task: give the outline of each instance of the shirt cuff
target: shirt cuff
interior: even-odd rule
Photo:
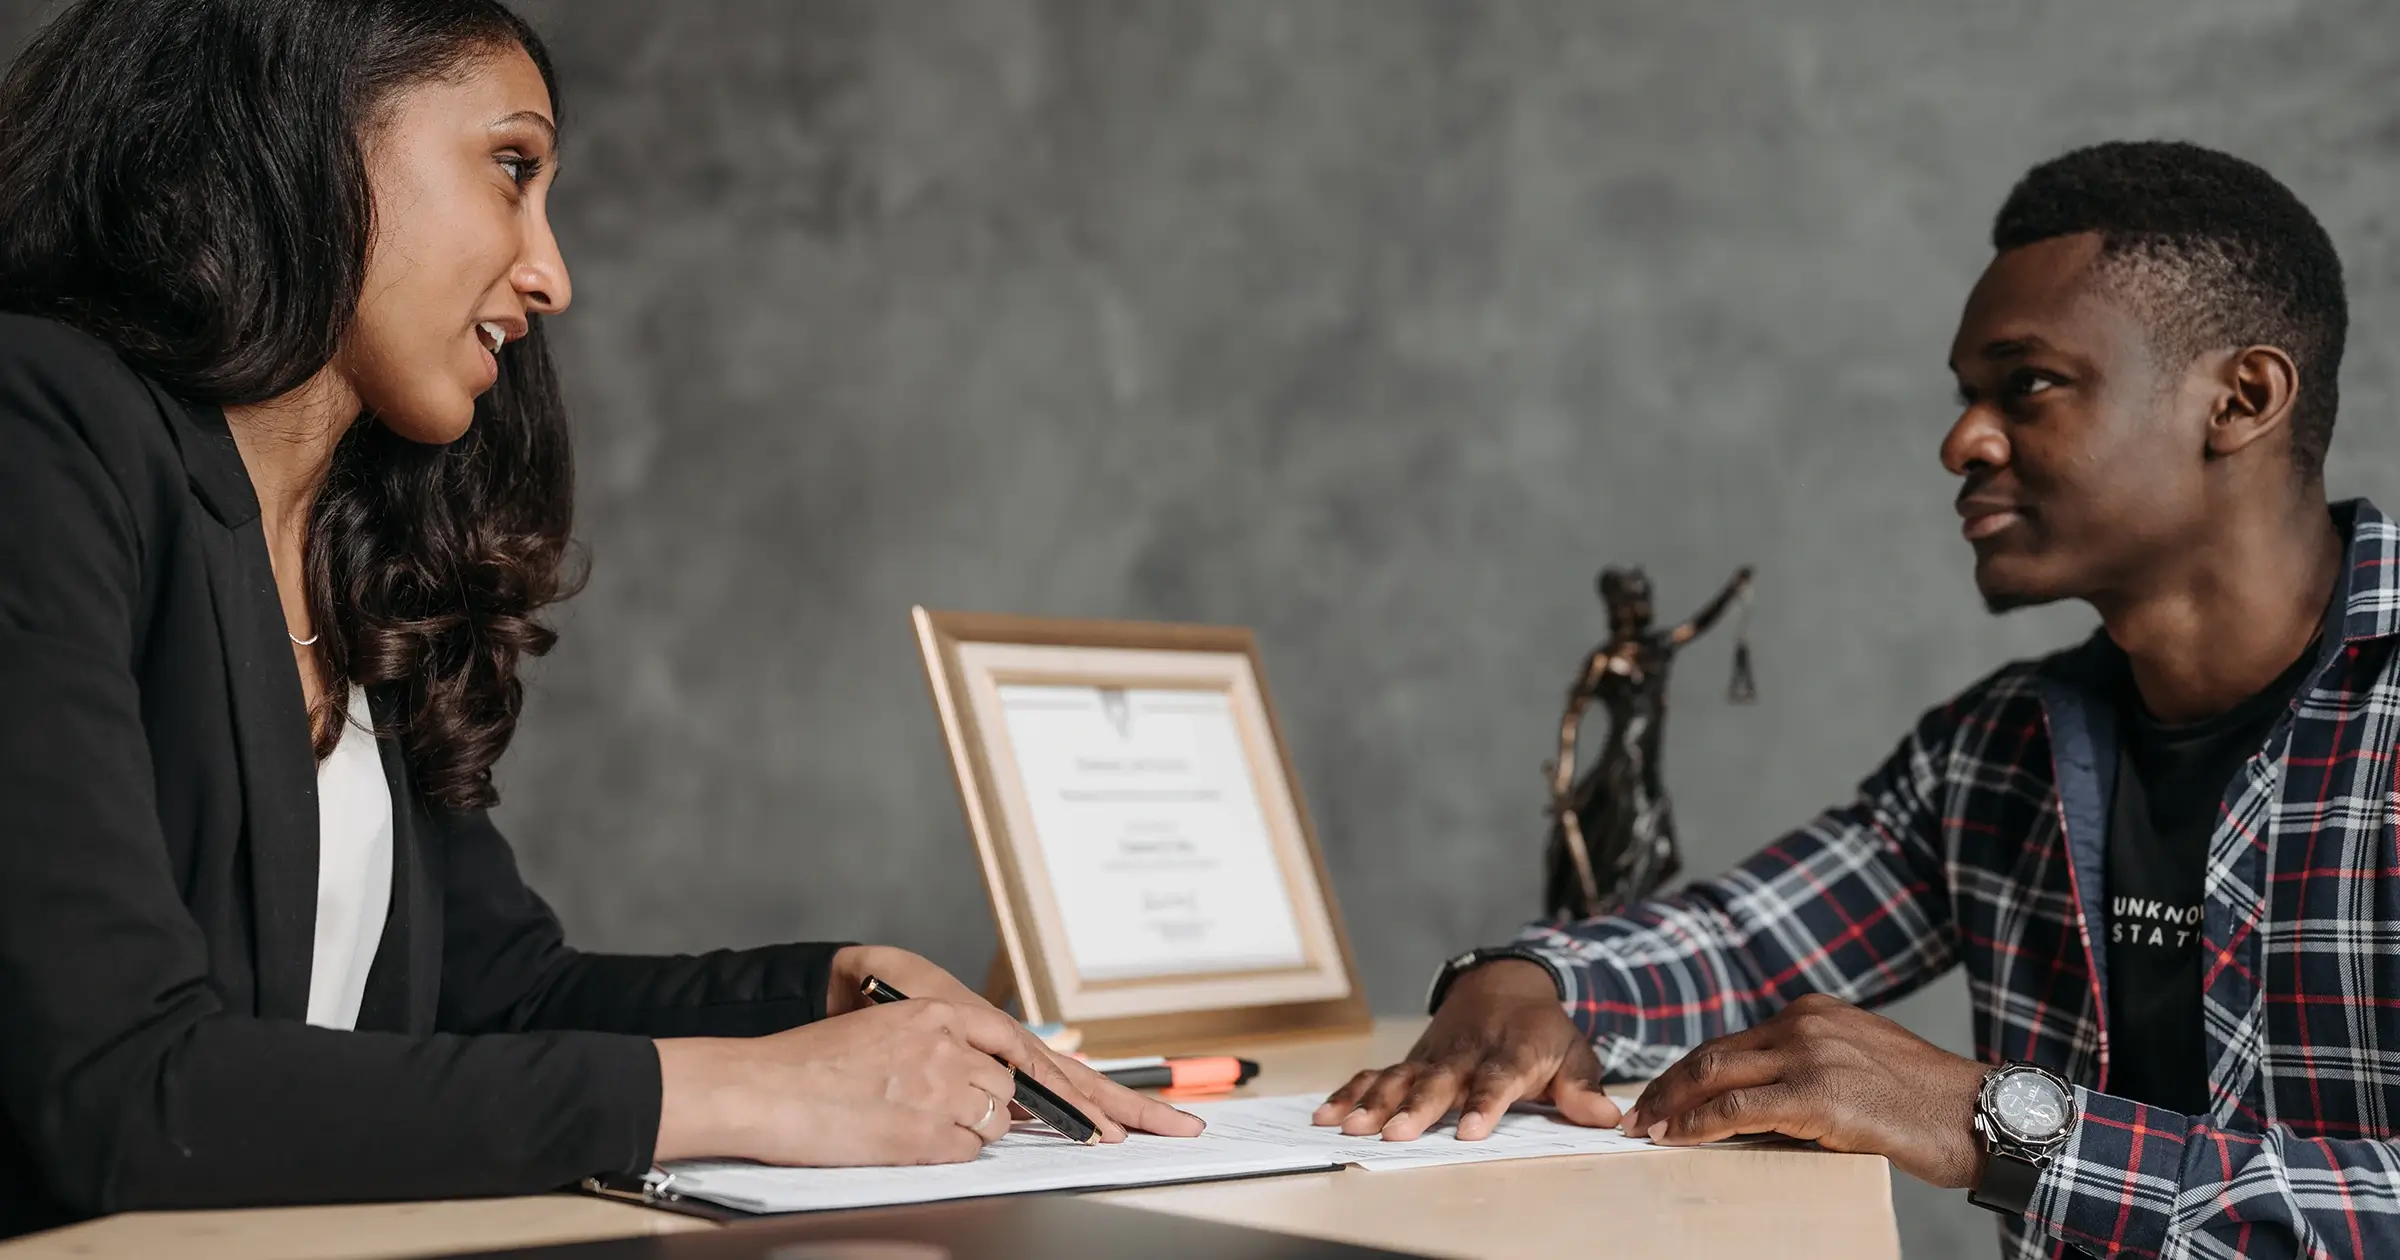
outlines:
[[[2044,1166],[2027,1211],[2027,1220],[2050,1235],[2099,1256],[2156,1257],[2164,1252],[2180,1188],[2189,1120],[2185,1115],[2077,1087],[2073,1090],[2080,1117],[2067,1144]]]
[[[1600,1063],[1604,1082],[1652,1080],[1689,1050],[1680,1043],[1646,1041],[1640,990],[1599,943],[1539,925],[1529,929],[1510,946],[1513,954],[1539,963],[1551,971],[1567,1015],[1588,1037]]]
[[[1548,928],[1530,928],[1508,947],[1512,953],[1540,963],[1551,972],[1569,1016],[1589,1030],[1591,1026],[1585,1014],[1594,1007],[1595,989],[1610,988],[1609,1000],[1629,999],[1631,988],[1609,984],[1614,978],[1612,965],[1574,940]]]

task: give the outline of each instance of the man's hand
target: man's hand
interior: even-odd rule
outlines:
[[[1360,1136],[1380,1132],[1385,1140],[1404,1141],[1418,1137],[1456,1106],[1461,1109],[1457,1138],[1471,1141],[1486,1138],[1510,1105],[1520,1100],[1548,1100],[1568,1120],[1595,1127],[1615,1126],[1620,1119],[1617,1107],[1601,1090],[1598,1061],[1588,1040],[1562,1010],[1553,981],[1540,966],[1521,960],[1504,960],[1477,968],[1457,978],[1426,1031],[1401,1065],[1360,1072],[1316,1111],[1313,1122]]]
[[[1830,1151],[1883,1154],[1902,1170],[1938,1187],[1965,1188],[1977,1179],[1983,1158],[1972,1123],[1986,1066],[1935,1047],[1892,1021],[1824,995],[1808,995],[1753,1028],[1705,1042],[1652,1082],[1625,1117],[1626,1130],[1670,1145],[1696,1144],[1741,1134],[1771,1132],[1818,1143]]]
[[[1031,1068],[1035,1076],[1097,1122],[1105,1142],[1121,1141],[1127,1129],[1178,1137],[1197,1136],[1205,1126],[1198,1118],[1154,1098],[1118,1085],[1074,1058],[1054,1053],[1011,1020],[1024,1055],[1014,1061]],[[932,999],[1002,1014],[943,968],[912,952],[888,946],[849,946],[836,952],[829,979],[828,1017],[842,1015],[871,1005],[859,990],[862,980],[872,974],[915,999]]]

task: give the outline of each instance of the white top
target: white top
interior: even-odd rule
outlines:
[[[352,686],[347,721],[334,752],[317,766],[320,830],[317,911],[306,1022],[323,1028],[355,1029],[368,975],[387,919],[393,872],[393,807],[363,687]]]

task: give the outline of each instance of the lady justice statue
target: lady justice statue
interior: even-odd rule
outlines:
[[[1756,700],[1747,646],[1747,617],[1752,570],[1745,565],[1713,600],[1687,621],[1662,632],[1652,629],[1651,584],[1641,569],[1606,568],[1596,583],[1609,612],[1610,637],[1590,654],[1571,689],[1561,721],[1558,757],[1543,767],[1550,786],[1551,827],[1546,861],[1545,912],[1553,919],[1591,917],[1648,897],[1675,875],[1680,865],[1670,807],[1659,767],[1668,675],[1675,653],[1712,627],[1736,598],[1742,601],[1728,698],[1739,704]],[[1580,780],[1574,780],[1582,715],[1596,699],[1611,719],[1606,746]]]

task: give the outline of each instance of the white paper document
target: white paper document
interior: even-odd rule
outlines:
[[[1323,1152],[1292,1145],[1242,1140],[1212,1133],[1188,1140],[1132,1133],[1123,1144],[1078,1145],[1037,1127],[1026,1126],[986,1146],[978,1159],[961,1164],[851,1168],[783,1168],[736,1161],[697,1160],[668,1163],[668,1192],[752,1212],[774,1213],[869,1207],[1032,1192],[1133,1187],[1334,1167]]]
[[[760,1214],[871,1207],[1034,1192],[1126,1188],[1359,1165],[1373,1171],[1501,1160],[1662,1149],[1611,1130],[1579,1127],[1535,1112],[1512,1112],[1483,1142],[1459,1142],[1448,1122],[1407,1144],[1350,1136],[1309,1123],[1321,1095],[1296,1095],[1198,1104],[1187,1109],[1207,1122],[1209,1130],[1199,1138],[1179,1139],[1133,1134],[1123,1144],[1080,1146],[1029,1125],[991,1144],[973,1162],[947,1165],[855,1168],[782,1168],[739,1161],[697,1160],[669,1163],[669,1192]]]
[[[1615,1129],[1591,1128],[1556,1119],[1539,1110],[1521,1109],[1505,1114],[1490,1136],[1479,1141],[1460,1141],[1455,1134],[1454,1116],[1410,1142],[1388,1142],[1374,1136],[1350,1136],[1333,1127],[1316,1127],[1309,1122],[1323,1095],[1293,1095],[1235,1100],[1186,1107],[1207,1122],[1210,1134],[1270,1143],[1283,1148],[1319,1152],[1335,1163],[1353,1165],[1373,1171],[1541,1157],[1663,1150],[1645,1138],[1625,1136]]]

